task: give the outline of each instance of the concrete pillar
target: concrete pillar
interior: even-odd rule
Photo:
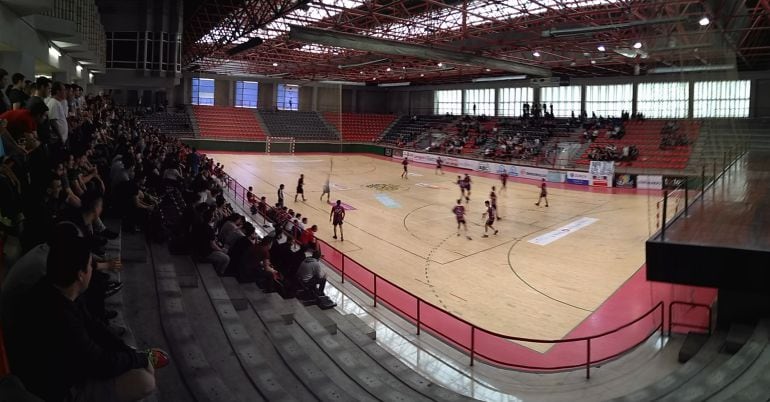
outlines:
[[[314,86],[313,85],[312,90],[311,111],[317,111],[318,109],[318,87]]]
[[[35,65],[35,59],[31,54],[23,52],[16,52],[10,51],[8,52],[0,52],[0,67],[4,68],[11,76],[15,73],[20,73],[24,75],[26,79],[34,80],[35,72],[36,74]]]
[[[688,82],[688,107],[687,105],[688,110],[687,117],[689,118],[693,118],[694,112],[694,83],[695,82],[692,81]],[[752,101],[754,98],[754,92],[750,95],[752,96]],[[752,90],[753,92],[754,88],[752,85]]]
[[[638,109],[638,83],[634,83],[633,85],[632,83],[632,107],[631,114],[637,113]]]

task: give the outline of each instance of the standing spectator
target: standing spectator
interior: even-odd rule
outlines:
[[[11,109],[13,110],[25,107],[26,104],[29,97],[24,91],[25,87],[25,76],[19,73],[15,73],[12,77],[12,85],[6,93],[11,105]]]
[[[64,84],[57,81],[52,84],[51,89],[51,97],[45,100],[48,107],[48,117],[52,127],[52,136],[57,143],[62,147],[66,145],[69,135],[69,128],[67,120],[68,113],[66,103],[66,98],[67,94]]]
[[[6,91],[4,90],[8,84],[8,72],[5,70],[0,68],[0,114],[4,113],[12,109],[12,106],[10,101],[6,94]]]
[[[200,157],[197,152],[197,148],[193,147],[191,153],[187,157],[187,164],[193,177],[197,176],[200,168]]]

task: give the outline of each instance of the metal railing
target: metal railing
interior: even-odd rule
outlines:
[[[712,334],[713,317],[712,307],[709,305],[701,303],[678,301],[673,301],[669,303],[668,312],[668,335],[671,336],[673,327],[676,326],[704,330],[710,335]],[[678,323],[673,320],[673,307],[677,305],[689,306],[693,308],[705,308],[708,313],[708,325],[705,326],[687,323]]]
[[[707,166],[703,165],[701,169],[700,183],[701,188],[694,196],[690,197],[689,192],[691,179],[684,176],[682,184],[683,188],[684,204],[683,208],[678,208],[674,213],[674,215],[669,217],[668,210],[672,193],[678,191],[679,186],[672,191],[668,190],[663,190],[662,207],[662,213],[660,229],[653,237],[665,241],[666,230],[678,219],[683,216],[688,218],[689,214],[689,207],[698,200],[702,200],[707,191],[713,188],[718,180],[722,178],[724,174],[732,168],[748,151],[745,147],[732,147],[728,150],[723,152],[722,164],[719,171],[717,171],[718,161],[715,159],[711,165],[711,176],[707,184]]]
[[[505,367],[536,371],[554,371],[581,368],[585,368],[586,378],[590,378],[591,366],[613,359],[641,345],[657,332],[664,337],[665,307],[662,300],[638,317],[613,329],[592,335],[560,339],[538,339],[506,335],[480,327],[414,294],[374,272],[322,240],[316,239],[327,265],[339,273],[343,283],[347,280],[372,297],[374,307],[383,304],[406,320],[415,325],[417,336],[426,328],[439,339],[469,355],[471,367],[478,358]],[[225,188],[246,211],[250,210],[247,199],[247,189],[226,173],[223,177]],[[520,343],[547,344],[560,349],[541,353]],[[628,338],[632,336],[635,341],[629,343]],[[262,215],[263,224],[268,220]],[[623,340],[614,339],[613,334]]]

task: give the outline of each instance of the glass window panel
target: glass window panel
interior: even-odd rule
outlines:
[[[277,90],[277,108],[280,110],[291,110],[298,111],[299,88],[297,85],[279,84]]]
[[[214,79],[196,78],[192,78],[192,96],[191,103],[197,105],[214,105]]]
[[[235,107],[257,108],[258,92],[258,83],[251,81],[236,81],[235,102]]]
[[[644,83],[638,85],[637,98],[637,112],[642,114],[648,118],[685,118],[688,116],[689,84],[686,82],[660,82],[658,83]]]
[[[472,115],[478,115],[495,116],[495,89],[473,89],[465,91],[465,114]]]
[[[529,87],[522,87],[518,88],[503,88],[499,89],[498,110],[498,116],[521,116],[523,112],[523,103],[532,103],[533,99],[533,89]]]
[[[557,117],[571,117],[573,113],[577,118],[580,114],[581,110],[581,86],[561,86],[559,87],[547,87],[541,88],[541,94],[540,98],[542,103],[548,105],[550,114],[550,106],[553,106],[553,114]]]
[[[594,115],[606,117],[620,117],[623,111],[631,112],[632,108],[632,103],[633,89],[632,84],[623,84],[619,85],[608,85],[586,86],[586,111],[589,116]]]
[[[711,81],[695,82],[694,86],[693,115],[696,118],[749,117],[750,93],[750,86],[751,84],[749,80],[736,80],[734,81]]]
[[[434,113],[438,115],[448,114],[455,115],[462,115],[462,90],[442,90],[435,92],[434,105]]]

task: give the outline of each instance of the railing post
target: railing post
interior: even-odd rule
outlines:
[[[703,194],[705,190],[705,165],[702,166],[701,179],[701,200],[703,200]]]
[[[661,240],[665,242],[665,234],[666,226],[667,214],[668,192],[668,190],[664,190],[663,206],[662,210],[661,231]]]
[[[688,194],[689,186],[689,177],[685,177],[684,187],[685,209],[685,217],[688,217],[689,203],[689,198]]]
[[[345,279],[345,257],[346,256],[342,255],[342,263],[341,270],[342,272],[341,277],[342,275],[341,283],[343,283],[344,285]]]
[[[475,352],[475,326],[471,326],[471,338],[470,359],[470,366],[474,366]]]
[[[373,288],[374,294],[374,300],[373,307],[377,307],[377,275],[374,275],[374,290]]]
[[[661,327],[660,332],[661,339],[663,339],[664,335],[665,312],[665,304],[662,300],[660,303],[661,307]],[[669,320],[670,322],[670,318],[669,316]],[[669,336],[671,335],[669,332]]]
[[[418,298],[417,301],[417,335],[420,335],[421,327],[421,299]]]
[[[727,165],[727,151],[724,151],[723,154],[723,160],[722,171],[724,171],[726,169]]]
[[[712,170],[712,183],[715,190],[715,184],[717,176],[716,175],[716,158],[713,163]]]
[[[586,342],[587,347],[586,354],[587,352],[586,365],[586,379],[590,379],[590,373],[591,353],[591,338],[587,338],[587,344]]]

